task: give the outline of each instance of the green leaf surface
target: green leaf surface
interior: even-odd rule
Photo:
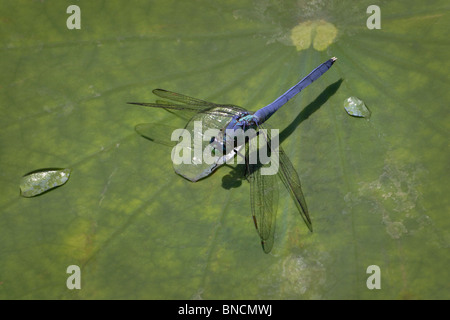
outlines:
[[[408,299],[449,299],[449,153],[449,31],[450,17],[447,1],[378,1],[381,12],[381,30],[366,27],[368,1],[102,1],[76,1],[81,10],[81,30],[67,30],[66,1],[1,1],[0,6],[0,240],[0,299]],[[280,143],[299,174],[315,232],[308,232],[291,198],[281,184],[274,244],[269,256],[263,252],[252,220],[248,182],[239,180],[242,172],[226,166],[208,178],[193,184],[173,172],[169,148],[144,139],[133,130],[136,124],[151,122],[182,128],[183,120],[163,111],[127,105],[128,101],[155,102],[151,89],[162,88],[213,102],[238,105],[254,111],[272,101],[318,65],[333,56],[339,57],[332,69],[278,111],[269,121],[272,127],[280,129]],[[22,174],[41,168],[72,168],[70,182],[41,196],[28,199],[19,196],[18,187]],[[342,102],[351,95],[361,99],[372,113],[369,121],[347,116]],[[368,290],[366,269],[373,264],[381,268],[381,290]],[[81,270],[81,289],[68,290],[66,267],[77,264]]]

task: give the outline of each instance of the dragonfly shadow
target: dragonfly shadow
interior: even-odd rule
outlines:
[[[328,99],[335,94],[341,85],[344,79],[340,79],[327,87],[314,101],[307,105],[289,125],[280,133],[279,140],[280,144],[291,135],[302,122],[306,120],[315,112],[321,108],[323,104],[325,104]]]
[[[279,140],[280,144],[291,135],[300,124],[304,121],[308,119],[311,115],[322,107],[330,97],[334,95],[342,84],[343,80],[344,79],[340,79],[327,87],[314,101],[307,105],[289,125],[280,133]],[[222,178],[222,187],[225,189],[237,188],[237,187],[241,186],[242,182],[245,178],[245,171],[246,173],[245,165],[238,165],[234,167],[233,166],[233,170]]]
[[[242,185],[242,181],[245,180],[246,169],[244,164],[239,164],[233,167],[231,166],[228,166],[233,169],[228,174],[223,176],[222,179],[222,187],[227,190],[240,187]]]

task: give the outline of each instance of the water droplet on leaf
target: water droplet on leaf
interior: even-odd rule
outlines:
[[[371,115],[371,111],[368,109],[363,101],[355,97],[348,97],[344,102],[344,107],[347,113],[352,116],[357,117],[361,117],[369,119]]]
[[[21,196],[26,197],[33,197],[60,186],[66,183],[69,178],[72,169],[64,169],[54,168],[52,169],[40,169],[29,173],[25,175],[21,178],[20,184],[20,188]]]

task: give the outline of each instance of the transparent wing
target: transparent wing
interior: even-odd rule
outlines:
[[[213,107],[217,106],[216,104],[199,99],[191,97],[181,94],[162,89],[155,89],[151,92],[156,95],[162,98],[178,102],[180,102],[187,105],[209,107]]]
[[[289,192],[294,201],[297,208],[305,223],[311,232],[313,231],[311,221],[305,199],[302,191],[301,186],[300,180],[298,174],[287,156],[281,147],[279,149],[279,159],[280,169],[278,174],[281,180]]]
[[[278,190],[276,174],[264,175],[262,171],[270,164],[263,163],[258,156],[261,152],[268,152],[270,157],[270,150],[267,146],[268,140],[261,135],[254,138],[249,141],[246,155],[247,169],[247,177],[250,183],[250,196],[253,219],[257,231],[260,237],[262,247],[265,253],[269,253],[273,247],[276,222],[276,215],[278,204]],[[257,159],[256,164],[254,160]]]
[[[195,113],[207,113],[233,117],[238,111],[245,111],[245,109],[232,105],[222,105],[209,102],[162,89],[154,89],[152,92],[159,97],[178,102],[178,103],[162,100],[158,100],[154,103],[128,102],[130,104],[155,108],[161,108],[171,112],[175,112],[181,111],[190,113],[189,117],[183,116],[188,119]]]
[[[282,148],[278,145],[278,152],[277,152],[279,164],[278,175],[280,179],[283,183],[290,194],[300,214],[310,231],[312,231],[312,225],[308,210],[304,196],[302,191],[301,186],[300,180],[297,172],[286,154]],[[262,128],[267,127],[267,125],[261,125],[258,127]],[[272,153],[276,152],[272,149]]]
[[[180,111],[191,112],[192,114],[199,113],[205,113],[221,115],[231,117],[234,115],[226,108],[228,107],[232,109],[236,107],[231,105],[226,105],[222,106],[226,109],[220,110],[216,109],[214,110],[215,107],[222,107],[221,105],[209,106],[184,105],[171,103],[166,101],[158,101],[155,103],[127,102],[129,104],[155,108],[161,108],[166,110],[170,112],[175,112]]]
[[[194,182],[199,180],[208,176],[222,165],[231,160],[235,155],[244,146],[239,146],[235,149],[229,150],[224,154],[221,143],[212,143],[212,139],[220,142],[223,138],[224,130],[231,119],[228,113],[236,114],[244,111],[241,108],[228,106],[221,106],[213,108],[207,112],[197,113],[189,120],[185,127],[185,131],[186,135],[181,142],[177,144],[172,154],[179,159],[187,153],[186,162],[174,161],[174,168],[177,173],[189,180]]]
[[[185,127],[185,133],[179,136],[179,142],[174,144],[171,140],[175,128],[167,130],[167,126],[154,124],[141,124],[136,127],[136,131],[142,136],[152,141],[175,147],[172,151],[172,160],[174,164],[174,168],[177,173],[189,180],[195,182],[209,175],[222,165],[232,158],[243,147],[240,146],[224,155],[220,147],[211,143],[211,132],[214,131],[216,136],[223,136],[223,132],[233,116],[247,110],[233,105],[222,105],[216,104],[162,89],[156,89],[152,91],[157,96],[174,101],[179,103],[173,103],[169,101],[159,100],[155,103],[128,102],[131,104],[155,108],[161,108],[180,116],[185,119],[189,119]],[[217,141],[221,139],[213,139]],[[208,160],[204,161],[206,157]]]

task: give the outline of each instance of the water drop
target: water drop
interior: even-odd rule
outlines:
[[[72,169],[65,169],[51,168],[49,169],[40,169],[29,173],[25,175],[21,178],[20,184],[20,188],[21,196],[26,197],[33,197],[41,194],[52,189],[60,186],[66,183],[69,178]]]
[[[344,107],[347,113],[352,116],[357,117],[361,117],[369,119],[371,115],[371,111],[368,109],[363,101],[355,97],[348,97],[344,102]]]

